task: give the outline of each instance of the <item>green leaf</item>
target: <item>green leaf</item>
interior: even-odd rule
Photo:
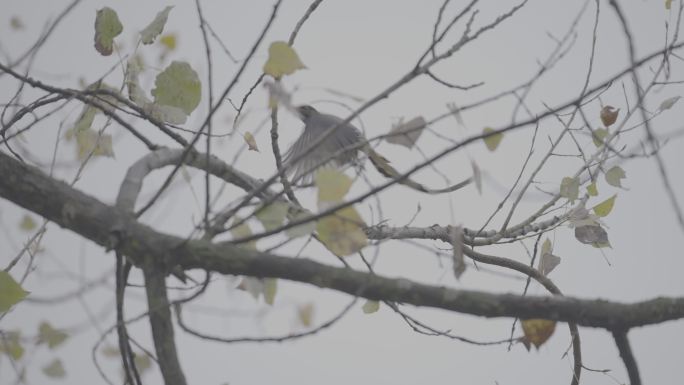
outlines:
[[[489,136],[483,139],[484,142],[489,151],[494,151],[499,145],[503,138],[503,133],[498,133]],[[487,135],[495,131],[492,127],[485,127],[483,130],[483,135]]]
[[[97,11],[95,25],[95,48],[102,56],[108,56],[112,54],[113,50],[113,39],[123,31],[123,27],[119,20],[117,13],[112,9],[108,7],[105,7]]]
[[[21,301],[30,293],[26,291],[10,276],[10,274],[4,271],[0,271],[0,313],[8,311],[12,306]]]
[[[264,278],[263,281],[264,286],[263,293],[265,302],[270,305],[273,305],[275,297],[277,290],[277,279],[273,278]]]
[[[23,355],[25,350],[21,344],[19,331],[11,331],[0,334],[0,352],[5,353],[15,361],[21,359]]]
[[[378,301],[368,300],[364,303],[362,309],[365,314],[370,314],[374,313],[378,311],[380,305]]]
[[[588,194],[591,196],[597,196],[598,194],[598,192],[596,182],[593,182],[589,185],[588,185],[586,189]]]
[[[49,323],[44,321],[39,325],[38,344],[47,343],[48,347],[52,349],[63,343],[67,338],[68,334],[62,331],[53,328]]]
[[[608,215],[612,210],[617,195],[613,195],[612,197],[600,203],[593,207],[593,210],[596,215],[600,217],[604,217]]]
[[[603,128],[598,128],[593,131],[592,136],[593,142],[597,148],[604,144],[604,139],[608,136],[609,132],[607,129]]]
[[[156,88],[152,92],[156,104],[180,108],[187,115],[191,114],[198,105],[201,99],[201,83],[196,72],[191,67],[188,63],[182,62],[174,61],[163,71],[156,77],[155,84]]]
[[[232,235],[235,239],[241,238],[249,236],[253,234],[247,222],[244,222],[239,225],[234,227],[230,231]],[[253,241],[245,242],[238,245],[239,246],[247,249],[256,250],[256,240]],[[243,220],[239,217],[235,216],[234,219],[233,224],[241,222]]]
[[[300,69],[307,68],[301,61],[296,51],[285,42],[281,41],[276,41],[271,44],[269,48],[269,56],[263,68],[263,72],[277,79],[282,77],[284,75],[289,75]]]
[[[173,6],[167,6],[165,9],[159,12],[151,23],[144,29],[140,32],[141,38],[142,43],[147,45],[153,43],[157,36],[161,34],[166,23],[168,18],[169,13]]]
[[[627,176],[624,170],[618,166],[614,166],[605,173],[605,178],[608,184],[612,186],[618,187],[622,187],[621,184],[621,179],[623,179]]]
[[[77,157],[79,160],[83,160],[90,156],[101,156],[113,158],[114,156],[112,140],[112,135],[101,133],[91,129],[86,129],[88,130],[81,131],[76,135],[77,151]]]
[[[579,187],[580,183],[578,178],[564,177],[561,183],[560,188],[560,195],[566,198],[572,202],[578,198],[579,194]]]
[[[48,377],[57,379],[66,377],[66,372],[62,364],[61,360],[55,358],[51,363],[46,366],[42,368],[42,372]]]

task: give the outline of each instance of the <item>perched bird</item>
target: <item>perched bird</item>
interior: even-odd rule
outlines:
[[[397,178],[402,174],[392,167],[387,159],[375,151],[368,143],[359,129],[350,123],[343,124],[344,120],[333,115],[321,113],[311,106],[303,105],[295,108],[304,125],[304,131],[284,155],[284,164],[295,183],[311,184],[316,169],[323,167],[329,167],[342,168],[348,165],[359,165],[359,153],[365,153],[376,169],[384,176],[388,178]],[[439,194],[457,190],[473,182],[471,177],[455,185],[442,189],[430,189],[408,178],[403,178],[397,182],[421,192],[432,194]],[[328,130],[335,128],[333,133],[328,134]],[[319,139],[326,134],[325,139]]]

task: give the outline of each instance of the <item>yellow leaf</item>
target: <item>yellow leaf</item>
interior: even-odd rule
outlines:
[[[529,319],[521,321],[521,323],[525,337],[525,342],[533,344],[537,349],[549,339],[555,330],[556,322],[554,321],[542,319]]]
[[[277,79],[282,77],[284,75],[289,75],[293,73],[297,70],[306,68],[304,64],[301,61],[294,49],[285,42],[281,41],[276,41],[271,44],[269,48],[269,56],[263,68],[263,72]]]
[[[147,370],[152,366],[152,361],[148,355],[144,353],[140,354],[135,354],[134,360],[136,367],[140,373],[142,373]]]
[[[297,310],[298,318],[303,327],[310,327],[312,323],[313,319],[314,307],[313,303],[307,303],[299,306]]]
[[[28,232],[33,231],[36,227],[37,226],[35,222],[31,216],[27,214],[25,214],[22,218],[19,225],[19,228],[24,231]]]
[[[171,51],[176,49],[177,43],[177,38],[175,34],[167,34],[160,37],[159,42],[162,46],[164,46],[166,50]]]
[[[310,221],[300,225],[289,228],[285,230],[286,235],[291,238],[295,238],[310,235],[316,228],[316,221]],[[291,216],[290,221],[297,221],[312,216],[313,214],[307,210],[301,209]]]
[[[10,20],[10,25],[11,29],[16,30],[23,30],[25,27],[22,21],[19,17],[15,15],[16,16],[12,16]]]
[[[498,133],[488,136],[483,139],[487,148],[491,151],[493,151],[497,148],[501,141],[503,137],[503,133]],[[486,135],[491,133],[495,131],[494,129],[489,127],[485,127],[483,130],[483,134]]]
[[[668,11],[669,9],[670,11],[671,7],[672,0],[665,0],[665,7]]]
[[[315,179],[315,183],[318,188],[318,202],[339,202],[348,192],[352,184],[351,178],[336,169],[330,168],[321,168],[316,174]]]
[[[597,196],[598,194],[596,183],[597,182],[593,182],[589,185],[588,185],[586,189],[588,194],[591,196]]]
[[[77,148],[77,156],[79,160],[83,160],[92,154],[92,156],[97,156],[114,157],[114,155],[111,135],[98,133],[97,131],[91,129],[87,129],[77,133],[76,138]]]
[[[256,141],[253,135],[249,132],[245,132],[243,136],[245,141],[248,146],[248,150],[259,152]]]
[[[352,254],[364,248],[368,242],[367,236],[363,230],[365,224],[358,213],[353,207],[349,206],[339,210],[319,220],[317,224],[317,232],[322,243],[334,254],[341,257]]]
[[[607,127],[608,127],[616,122],[619,113],[619,109],[615,109],[614,107],[608,105],[608,106],[603,107],[600,113],[600,118],[603,124]]]
[[[232,235],[235,239],[240,238],[246,237],[252,235],[252,232],[247,222],[244,222],[239,225],[234,227],[230,231]],[[250,241],[239,244],[239,246],[248,249],[256,250],[256,241]],[[234,218],[233,225],[242,221],[242,219],[236,216]]]
[[[379,305],[380,305],[378,301],[368,300],[364,303],[362,309],[365,314],[371,314],[377,312],[379,309]]]
[[[600,217],[604,217],[608,215],[612,210],[617,195],[613,195],[612,197],[600,203],[593,207],[593,210],[596,215]]]

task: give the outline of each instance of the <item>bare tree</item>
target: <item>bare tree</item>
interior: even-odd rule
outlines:
[[[622,1],[583,1],[559,34],[550,35],[553,47],[525,79],[513,86],[492,85],[487,78],[460,84],[441,68],[501,32],[536,4],[527,0],[486,13],[478,0],[464,2],[444,1],[436,8],[427,42],[402,74],[376,94],[361,99],[338,90],[321,90],[312,103],[320,110],[350,111],[321,129],[321,135],[297,142],[300,147],[284,156],[280,122],[302,113],[293,102],[302,93],[290,82],[304,66],[296,44],[327,2],[315,0],[303,8],[287,39],[271,39],[271,31],[287,4],[275,0],[256,36],[240,36],[251,45],[242,58],[235,58],[227,38],[216,31],[199,0],[194,2],[198,41],[204,49],[205,75],[201,76],[186,62],[176,59],[176,34],[163,32],[173,23],[185,23],[167,6],[146,26],[123,25],[113,6],[96,10],[93,48],[108,60],[109,69],[82,85],[61,86],[34,68],[35,59],[67,17],[86,3],[75,0],[47,24],[41,36],[20,54],[2,52],[0,83],[11,92],[1,103],[0,197],[44,219],[37,224],[28,213],[20,226],[31,235],[8,260],[0,281],[0,320],[19,314],[27,303],[46,304],[76,300],[98,288],[105,288],[115,299],[109,327],[99,327],[91,310],[85,310],[100,337],[92,350],[94,363],[107,383],[117,383],[99,365],[97,355],[104,350],[120,357],[125,384],[141,384],[150,359],[157,363],[165,384],[193,383],[181,367],[175,336],[180,333],[226,344],[242,342],[285,342],[318,334],[340,322],[362,298],[364,312],[371,313],[383,305],[414,332],[467,344],[540,347],[553,335],[557,321],[569,327],[572,370],[563,374],[571,384],[579,384],[588,368],[582,360],[581,328],[599,328],[611,333],[632,385],[642,383],[628,335],[631,329],[684,318],[684,297],[661,297],[630,303],[567,296],[549,275],[568,254],[554,244],[555,234],[569,234],[584,250],[610,249],[608,219],[617,197],[604,192],[621,189],[625,164],[640,158],[652,160],[681,231],[684,221],[671,170],[660,151],[681,136],[681,127],[666,134],[656,126],[680,97],[662,98],[662,91],[679,85],[682,1],[665,1],[666,22],[661,46],[643,54]],[[229,276],[237,288],[273,305],[279,279],[346,293],[351,300],[329,319],[314,325],[311,304],[298,306],[300,329],[280,335],[219,335],[194,325],[182,316],[212,287],[223,281]],[[77,290],[48,298],[26,294],[39,286],[46,257],[46,234],[65,234],[61,227],[99,245],[111,268],[99,276],[79,275]],[[459,279],[468,275],[514,275],[525,282],[516,295],[422,283],[408,271],[402,278],[387,278],[376,265],[387,243],[415,246],[426,256],[436,256],[442,268]],[[363,125],[359,117],[376,109],[379,103],[420,81],[467,96],[468,103],[442,101],[441,113],[402,119],[385,133],[369,130],[349,143],[340,140],[340,131]],[[398,225],[401,215],[383,210],[383,200],[408,187],[417,199],[431,199],[431,192],[458,195],[477,189],[497,193],[499,203],[480,212],[483,222],[462,224],[451,206],[437,224],[414,225],[421,205],[407,225]],[[412,305],[484,317],[504,317],[512,320],[507,339],[481,341],[439,326],[411,312]],[[24,355],[24,346],[59,345],[68,335],[65,330],[44,323],[35,338],[20,337],[33,332],[0,327],[0,348],[10,359],[2,377],[24,383],[32,361]],[[483,144],[492,153],[507,137],[526,137],[512,182],[503,188],[468,151]],[[599,77],[595,73],[600,27],[607,22],[618,23],[628,60],[620,69]],[[80,178],[98,178],[98,162],[117,153],[116,163],[127,170],[113,205],[78,187]],[[579,57],[585,62],[573,69],[582,83],[564,93],[563,101],[533,103],[535,91],[545,78],[567,76],[559,68],[568,57]],[[171,209],[173,197],[189,191],[195,198],[191,232],[169,234],[158,214]],[[505,110],[506,122],[469,132],[442,129],[445,125],[467,127],[465,116],[494,108]],[[269,178],[257,179],[252,167],[238,165],[248,149],[269,155],[259,133],[270,127]],[[395,168],[379,153],[395,144],[407,147],[416,158]],[[151,325],[152,349],[129,326],[142,318]],[[582,25],[592,25],[588,53],[574,52]],[[126,304],[144,289],[147,309],[134,315]],[[430,175],[441,177],[451,188],[435,188],[414,181]],[[58,359],[42,370],[50,377],[65,376],[63,364]],[[126,48],[120,33],[129,27],[137,31],[134,46]],[[469,159],[471,165],[454,170],[447,165],[455,159]],[[38,139],[47,135],[56,137],[49,154]],[[424,134],[440,145],[424,149],[418,141]],[[535,284],[550,295],[526,295]],[[153,190],[141,194],[143,181],[155,181]],[[149,176],[159,169],[168,169],[162,181]],[[317,210],[310,209],[311,191],[318,193]],[[15,32],[23,28],[20,17],[11,20]],[[145,285],[136,285],[131,278],[140,272]],[[63,146],[76,148],[77,157],[64,153]],[[266,107],[259,95],[265,91],[271,97]],[[290,178],[298,163],[308,166]],[[158,65],[145,64],[158,52]],[[230,78],[216,77],[225,71],[231,65]],[[107,343],[116,331],[117,348]],[[315,251],[318,260],[301,257]],[[231,146],[233,153],[216,150]]]

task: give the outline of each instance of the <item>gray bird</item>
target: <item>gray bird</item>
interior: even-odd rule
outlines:
[[[388,178],[398,178],[401,174],[389,164],[388,160],[370,147],[359,129],[350,123],[342,124],[344,120],[333,115],[321,113],[309,105],[303,105],[296,108],[298,114],[304,125],[304,130],[302,134],[285,154],[283,162],[295,183],[311,184],[316,169],[323,167],[329,167],[342,168],[348,165],[359,165],[359,152],[365,153],[376,169],[384,176]],[[445,193],[457,190],[472,182],[471,177],[455,185],[442,189],[430,189],[408,178],[403,178],[397,182],[419,191],[431,194]],[[337,128],[317,145],[311,146],[315,143],[333,127]]]

